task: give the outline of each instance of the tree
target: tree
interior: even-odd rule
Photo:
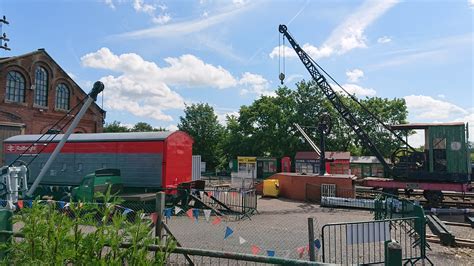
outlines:
[[[213,108],[209,104],[199,103],[197,104],[187,105],[184,110],[184,117],[180,116],[180,122],[178,125],[179,130],[186,132],[194,138],[193,150],[193,154],[201,155],[202,160],[206,162],[207,167],[210,169],[215,169],[221,162],[220,158],[222,154],[220,147],[224,134],[224,127],[219,124],[218,120]]]
[[[127,132],[131,131],[125,126],[121,124],[122,123],[118,121],[114,121],[111,123],[106,123],[106,124],[103,129],[104,133],[118,132]]]
[[[139,122],[134,125],[134,127],[129,131],[136,132],[143,132],[160,131],[166,131],[166,129],[159,127],[160,128],[155,128],[153,127],[149,124],[145,122]]]

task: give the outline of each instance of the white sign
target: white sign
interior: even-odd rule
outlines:
[[[347,225],[346,234],[346,240],[348,245],[355,244],[365,243],[378,242],[390,240],[390,222],[384,221],[386,222],[379,222],[375,221],[377,222],[372,222],[356,224],[351,224]]]

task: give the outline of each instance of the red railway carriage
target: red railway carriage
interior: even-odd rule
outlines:
[[[150,132],[118,133],[72,134],[42,181],[42,185],[65,186],[77,186],[85,175],[102,168],[116,168],[121,170],[122,179],[124,187],[149,189],[166,188],[171,188],[183,182],[191,181],[192,167],[192,148],[193,140],[186,132],[176,131],[172,132]],[[62,135],[57,135],[50,144],[46,135],[43,140],[28,149],[32,143],[39,139],[40,135],[19,135],[4,140],[5,163],[9,164],[27,149],[27,151],[20,159],[28,164],[35,155],[37,157],[29,166],[29,183],[32,183],[62,137]]]

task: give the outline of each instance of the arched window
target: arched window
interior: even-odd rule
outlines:
[[[47,106],[48,90],[48,79],[47,72],[44,68],[40,67],[37,67],[35,73],[35,104],[41,106]]]
[[[69,110],[70,106],[69,103],[70,97],[70,93],[69,89],[65,84],[61,83],[56,87],[56,108],[58,109],[65,110]]]
[[[14,71],[10,71],[7,75],[6,92],[6,100],[14,102],[25,102],[25,80],[23,76],[18,72]]]

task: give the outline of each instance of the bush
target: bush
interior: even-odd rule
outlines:
[[[160,243],[159,239],[153,236],[151,223],[142,219],[127,220],[127,216],[117,209],[119,201],[110,196],[110,191],[106,194],[101,196],[101,201],[107,204],[91,203],[86,204],[70,202],[68,208],[60,208],[56,206],[56,202],[34,201],[31,208],[23,208],[13,216],[13,222],[22,228],[18,231],[25,236],[1,247],[1,251],[7,251],[7,255],[1,264],[14,265],[160,265],[164,265],[175,245],[175,241],[168,239],[160,251],[153,253],[147,250],[147,245]],[[127,243],[131,246],[127,248],[121,247],[122,243]],[[142,213],[138,212],[135,217],[141,217]]]

